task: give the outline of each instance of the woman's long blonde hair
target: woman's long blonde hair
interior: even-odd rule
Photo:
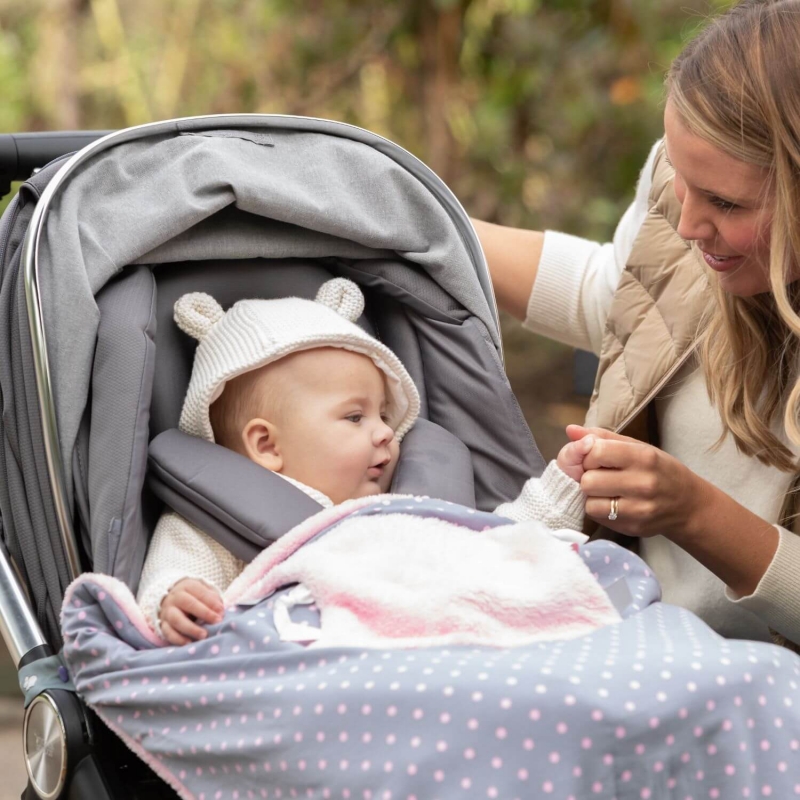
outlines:
[[[699,354],[711,400],[721,414],[725,435],[730,432],[740,452],[786,471],[798,471],[797,460],[771,429],[783,408],[784,429],[790,441],[800,445],[800,381],[797,374],[800,355],[800,281],[792,281],[800,264],[800,0],[745,0],[711,22],[676,59],[667,76],[667,96],[689,130],[734,158],[767,169],[769,200],[772,206],[769,275],[772,292],[749,297],[737,297],[721,289],[718,281],[713,281],[713,300],[702,324]]]

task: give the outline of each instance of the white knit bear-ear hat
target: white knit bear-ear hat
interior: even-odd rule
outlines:
[[[338,347],[368,356],[386,376],[387,394],[387,421],[400,440],[413,425],[420,410],[419,396],[413,381],[398,357],[387,347],[369,335],[354,323],[364,310],[364,298],[358,286],[348,279],[336,278],[322,284],[314,301],[293,297],[269,300],[255,299],[238,301],[226,313],[214,298],[204,293],[189,293],[179,298],[174,307],[174,320],[183,331],[198,340],[191,379],[186,394],[179,424],[181,431],[214,442],[214,437],[209,416],[210,405],[221,395],[227,382],[237,376],[276,361],[294,352],[321,347]]]

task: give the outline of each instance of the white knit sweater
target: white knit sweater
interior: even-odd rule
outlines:
[[[222,592],[244,570],[245,564],[212,538],[174,512],[165,512],[158,522],[145,562],[138,592],[138,602],[152,627],[160,633],[159,612],[162,601],[173,585],[186,578],[198,579]],[[516,522],[538,520],[555,530],[563,529],[580,530],[583,516],[584,500],[579,484],[566,475],[553,461],[548,466],[540,478],[529,478],[517,500],[500,505],[494,512]],[[327,509],[333,505],[330,499],[321,493],[294,480],[287,479]]]

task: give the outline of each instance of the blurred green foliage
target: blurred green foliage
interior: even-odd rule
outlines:
[[[724,2],[707,0],[320,0],[0,0],[0,131],[121,127],[169,117],[231,112],[287,113],[329,117],[369,128],[401,144],[432,166],[450,185],[472,215],[518,226],[561,229],[593,238],[607,238],[629,199],[648,148],[661,133],[662,80],[665,68],[697,25]]]

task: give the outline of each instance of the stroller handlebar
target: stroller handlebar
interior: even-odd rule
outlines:
[[[0,198],[9,193],[12,181],[26,180],[39,169],[58,157],[78,150],[111,132],[109,131],[58,131],[8,134],[0,134]]]

